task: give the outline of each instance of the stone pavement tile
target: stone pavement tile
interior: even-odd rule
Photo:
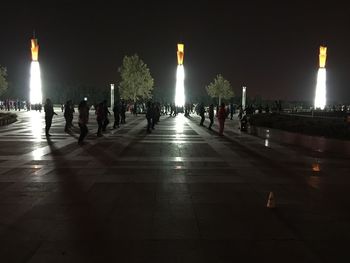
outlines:
[[[232,239],[236,240],[243,239],[249,240],[272,239],[294,239],[295,237],[294,233],[281,221],[274,215],[272,211],[265,208],[260,208],[252,207],[249,209],[242,209],[225,204],[203,204],[199,205],[194,205],[195,214],[198,221],[199,229],[202,238],[209,239]]]
[[[42,241],[40,240],[22,241],[24,240],[0,240],[0,250],[1,262],[12,263],[24,262],[28,262],[38,250],[42,244]]]
[[[102,243],[83,241],[53,241],[49,242],[45,242],[36,252],[28,262],[33,263],[58,262],[56,263],[67,262],[75,263],[86,262],[129,262],[130,254],[130,246],[128,242]]]
[[[188,204],[193,202],[193,200],[192,196],[188,193],[179,192],[177,193],[166,193],[162,192],[164,193],[157,193],[156,202],[159,203],[164,203],[169,205],[182,204]]]
[[[141,216],[132,217],[128,218],[123,217],[110,219],[105,222],[105,226],[108,230],[107,234],[100,237],[104,240],[139,240],[148,239],[152,237],[152,217],[146,217],[141,215]]]
[[[15,192],[19,194],[23,192],[49,192],[56,191],[59,185],[56,183],[52,183],[32,182],[17,182],[12,184],[10,184],[12,185],[4,190],[8,193],[10,193]]]
[[[191,195],[189,194],[187,184],[181,183],[170,183],[166,184],[162,184],[161,188],[157,190],[156,196],[156,200],[157,204],[159,203],[171,205],[180,204],[189,204],[193,202]]]
[[[194,204],[230,204],[237,207],[242,208],[243,206],[247,206],[251,207],[255,206],[257,207],[261,206],[261,201],[256,197],[255,193],[249,192],[234,192],[234,190],[228,191],[221,191],[195,192],[191,193],[191,199]]]
[[[224,192],[243,193],[251,193],[255,190],[250,186],[252,185],[245,183],[200,183],[196,184],[192,184],[188,185],[190,193],[213,193]],[[252,195],[246,194],[247,198],[248,197]]]
[[[0,234],[0,240],[3,241],[9,240],[16,241],[20,241],[39,240],[44,239],[48,237],[50,232],[55,225],[55,222],[49,220],[43,219],[38,219],[25,217],[21,217],[10,225],[3,229],[3,230]]]
[[[212,177],[219,176],[235,176],[239,174],[235,171],[237,170],[230,167],[224,167],[226,166],[222,167],[212,167],[200,168],[182,169],[187,172],[185,173],[190,176],[214,176]]]
[[[187,176],[186,178],[186,182],[190,184],[205,183],[245,183],[250,182],[245,179],[240,178],[242,177],[236,176],[205,176],[197,175],[195,176]]]
[[[96,177],[96,183],[118,183],[122,184],[131,183],[157,183],[160,181],[165,180],[161,175],[160,177],[159,172],[154,173],[156,174],[147,173],[140,175],[133,173],[135,174],[106,174]],[[167,180],[171,180],[173,179],[167,177]]]
[[[188,184],[184,183],[159,183],[156,185],[157,193],[180,194],[185,194],[189,192],[189,188]]]
[[[18,141],[11,142],[1,141],[0,155],[3,156],[19,155],[28,153],[32,151],[33,147],[33,142],[26,142],[22,141],[21,143],[18,143]],[[35,143],[34,149],[35,147],[39,147],[43,144],[39,143]]]
[[[29,210],[32,208],[32,205],[28,205],[24,203],[10,204],[12,203],[1,203],[0,206],[0,212],[1,210],[0,217],[0,223],[4,228],[13,223]]]
[[[95,204],[116,203],[122,198],[122,196],[126,190],[125,189],[127,185],[126,184],[116,183],[94,183],[87,194],[87,201],[90,203]]]
[[[200,243],[196,240],[135,240],[131,241],[125,240],[120,241],[96,242],[47,242],[40,247],[28,262],[32,263],[51,262],[128,262],[132,263],[151,262],[159,263],[164,262],[168,262],[172,263],[179,262],[212,262],[205,259],[205,252]]]
[[[337,240],[331,239],[329,240],[312,240],[309,244],[309,245],[322,261],[321,260],[318,262],[349,262],[350,258],[349,251],[349,241],[341,240]]]
[[[194,212],[191,204],[178,204],[158,203],[155,208],[153,219],[153,238],[158,239],[197,239],[200,237]]]
[[[48,204],[57,205],[55,204],[65,205],[84,204],[87,202],[88,198],[87,192],[93,183],[89,182],[81,183],[80,181],[79,184],[68,183],[64,182],[66,183],[60,183],[58,188],[57,188],[55,192],[50,192],[39,201],[36,203],[41,205]]]
[[[169,240],[163,239],[159,240],[153,240],[137,241],[133,242],[132,251],[133,256],[130,262],[149,262],[160,263],[164,262],[177,263],[204,262],[208,262],[205,257],[205,252],[198,240],[184,239],[167,239]]]
[[[235,262],[269,262],[273,263],[284,262],[301,262],[305,263],[312,262],[321,262],[306,246],[304,242],[295,240],[261,240],[263,241],[255,240],[230,240],[227,239],[223,240],[202,240],[201,243],[206,260],[205,262],[220,262],[224,263]]]
[[[24,204],[29,206],[39,202],[43,199],[46,198],[49,193],[50,192],[46,192],[20,191],[4,191],[0,192],[0,204],[10,204],[17,205]]]
[[[130,183],[131,184],[123,184],[123,187],[121,191],[121,195],[119,201],[120,203],[124,205],[133,204],[144,204],[146,205],[151,204],[155,204],[156,200],[156,197],[157,185],[152,183],[138,183],[134,184]]]
[[[20,179],[24,179],[34,173],[37,172],[40,168],[35,169],[31,168],[13,168],[8,171],[2,174],[1,175],[1,180],[3,181],[7,179],[7,180],[11,180],[15,181]]]
[[[133,175],[143,177],[141,176],[148,175],[158,175],[161,168],[159,167],[142,167],[142,168],[136,165],[132,165],[134,166],[113,168],[112,167],[108,169],[108,172],[106,172],[103,174],[101,175],[110,175],[114,176],[123,175]]]
[[[267,240],[259,241],[255,242],[250,251],[251,254],[255,255],[256,261],[265,262],[286,262],[290,263],[297,262],[313,263],[319,262],[323,262],[321,258],[317,255],[309,248],[305,242],[297,240],[280,240]]]
[[[0,182],[0,193],[13,184],[15,183],[12,182]]]

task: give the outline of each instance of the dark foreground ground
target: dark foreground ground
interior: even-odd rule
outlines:
[[[84,146],[77,146],[77,129],[71,134],[65,134],[62,113],[54,118],[51,141],[47,141],[44,135],[44,118],[37,112],[23,112],[18,114],[20,121],[0,129],[0,262],[277,262],[348,262],[350,258],[348,251],[350,236],[350,210],[349,183],[350,167],[348,158],[281,145],[244,134],[239,133],[236,120],[228,120],[225,136],[221,137],[198,124],[198,118],[163,117],[152,134],[146,134],[144,116],[128,116],[127,124],[116,130],[108,130],[102,138],[96,138],[95,117],[91,111],[90,133]],[[269,191],[275,193],[277,209],[266,208]]]

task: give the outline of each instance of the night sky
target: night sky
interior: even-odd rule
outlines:
[[[350,9],[339,1],[330,1],[326,4],[320,4],[315,1],[271,1],[190,1],[185,2],[177,1],[166,1],[162,4],[150,1],[131,1],[121,4],[107,4],[102,1],[94,3],[72,4],[62,1],[56,4],[33,6],[29,3],[19,5],[3,3],[1,7],[1,23],[0,64],[8,68],[9,80],[18,90],[26,90],[28,85],[30,57],[30,39],[34,28],[39,41],[40,47],[39,59],[42,69],[44,86],[58,84],[81,83],[103,87],[119,80],[118,68],[121,64],[123,56],[137,53],[149,67],[155,80],[155,87],[163,92],[172,92],[175,86],[176,54],[176,44],[181,41],[185,44],[186,89],[191,90],[191,94],[198,97],[205,94],[204,87],[210,83],[218,73],[230,81],[237,96],[241,96],[241,86],[246,84],[249,96],[259,95],[268,99],[299,100],[313,100],[318,64],[319,45],[323,44],[328,47],[327,68],[328,99],[340,102],[350,102],[350,30]]]

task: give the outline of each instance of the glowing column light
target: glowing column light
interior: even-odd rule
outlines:
[[[185,102],[184,82],[185,76],[183,63],[184,57],[184,44],[178,44],[177,47],[178,48],[177,53],[178,64],[177,68],[176,79],[175,101],[175,106],[180,107],[184,106]]]
[[[317,109],[317,108],[324,109],[326,105],[326,68],[325,68],[327,53],[327,47],[321,46],[320,45],[319,62],[319,68],[317,76],[316,90],[315,95],[314,108]]]
[[[246,88],[244,85],[242,88],[242,109],[244,110],[246,106]]]
[[[111,88],[111,107],[113,110],[114,104],[114,84],[110,84]]]
[[[30,103],[33,104],[37,104],[42,103],[42,91],[41,78],[40,67],[38,59],[39,48],[38,41],[34,36],[31,40],[31,49],[32,59],[30,73]]]

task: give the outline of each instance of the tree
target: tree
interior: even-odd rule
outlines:
[[[6,78],[7,76],[7,70],[4,66],[3,68],[0,64],[0,96],[6,92],[8,87],[8,83]]]
[[[151,93],[153,89],[154,81],[146,64],[136,54],[130,57],[126,56],[124,57],[122,66],[118,69],[121,75],[121,81],[119,84],[119,88],[120,94],[123,99],[132,99],[135,103],[138,98],[147,99],[152,97]]]
[[[221,99],[229,99],[233,97],[234,95],[231,85],[229,81],[223,78],[223,76],[219,74],[220,75],[217,75],[213,82],[209,84],[206,88],[208,95],[214,98],[218,98],[219,100],[219,106],[221,103]]]

